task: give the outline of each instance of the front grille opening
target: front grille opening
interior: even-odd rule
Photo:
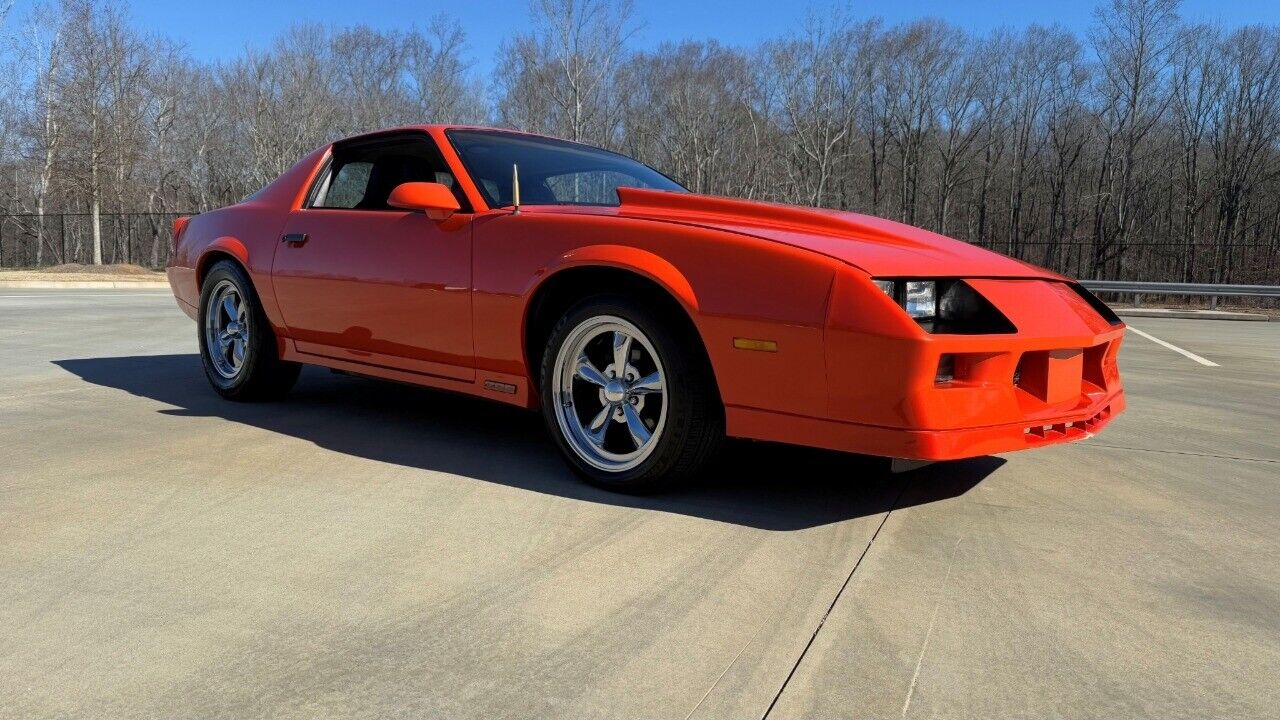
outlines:
[[[1090,348],[1085,349],[1083,365],[1083,380],[1100,389],[1105,389],[1107,385],[1104,363],[1109,343],[1104,343]]]
[[[1016,387],[1039,401],[1047,403],[1061,403],[1079,395],[1084,389],[1081,377],[1082,350],[1062,348],[1064,349],[1030,351],[1022,354],[1015,372],[1014,381]]]

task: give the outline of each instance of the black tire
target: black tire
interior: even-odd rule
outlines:
[[[692,480],[715,454],[724,438],[724,412],[711,368],[696,332],[653,308],[654,304],[641,302],[626,296],[602,295],[585,299],[569,310],[553,328],[541,360],[540,384],[543,416],[549,433],[569,465],[589,483],[612,491],[635,494],[651,492]],[[583,323],[602,317],[620,318],[634,325],[646,338],[660,360],[664,378],[665,423],[651,451],[637,466],[619,471],[607,471],[593,465],[576,452],[556,415],[560,381],[555,365],[561,349]]]
[[[252,283],[243,269],[233,261],[223,260],[212,266],[203,280],[198,325],[198,335],[202,361],[206,376],[214,390],[224,398],[237,401],[258,401],[278,399],[288,393],[296,382],[301,368],[300,364],[282,361],[278,354],[276,337],[264,313]],[[247,307],[243,315],[248,337],[244,342],[244,356],[233,376],[228,377],[217,369],[209,344],[208,322],[211,297],[222,288],[226,288],[229,282]]]

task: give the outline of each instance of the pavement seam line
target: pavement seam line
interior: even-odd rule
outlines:
[[[864,548],[826,610],[817,624],[804,648],[796,659],[791,669],[760,720],[766,720],[771,713],[804,659],[822,628],[847,587],[894,510],[898,507],[901,498],[911,484],[909,480],[902,487]]]
[[[751,646],[764,628],[765,627],[762,623],[747,641],[742,646],[731,661],[706,691],[695,706],[690,711],[683,720],[688,720],[693,716],[740,658],[747,648]]]
[[[946,592],[954,565],[954,560],[963,536],[957,539],[947,565],[947,571],[942,584],[939,589],[938,597],[923,641],[904,702],[901,717],[906,718],[919,677],[923,663],[942,603],[946,596]]]
[[[1200,364],[1209,367],[1220,367],[1220,365],[1204,358],[1196,354],[1153,336],[1131,325],[1127,325],[1127,329],[1159,345],[1183,355]]]
[[[1224,455],[1219,454],[1156,448],[1146,448],[1119,446],[1102,443],[1090,443],[1090,446],[1111,449],[1190,456],[1250,462],[1272,463],[1273,464],[1280,463],[1280,460],[1240,456]]]

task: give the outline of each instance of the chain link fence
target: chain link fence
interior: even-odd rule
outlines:
[[[93,264],[93,219],[91,213],[20,213],[16,214],[0,214],[0,268],[36,268],[70,263]],[[163,268],[168,260],[173,220],[179,216],[193,213],[105,212],[99,214],[103,263],[111,264],[133,264],[156,269]]]

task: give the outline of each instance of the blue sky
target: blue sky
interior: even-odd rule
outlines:
[[[468,38],[468,53],[474,71],[487,75],[500,42],[526,25],[529,16],[527,0],[436,1],[370,0],[354,3],[349,0],[204,0],[133,0],[130,12],[139,26],[183,41],[196,59],[215,60],[236,56],[247,46],[266,47],[274,35],[298,19],[344,26],[361,22],[383,28],[426,23],[435,13],[451,14],[461,22]],[[746,45],[800,27],[808,13],[846,4],[841,0],[826,2],[807,0],[635,0],[636,15],[642,26],[634,41],[641,48],[683,38],[713,38],[725,44]],[[1018,27],[1033,23],[1059,23],[1083,34],[1090,24],[1095,0],[895,0],[847,3],[855,16],[881,16],[891,23],[933,16],[979,31],[1004,25]],[[1216,22],[1228,27],[1257,22],[1280,25],[1280,0],[1184,0],[1182,14],[1187,19]],[[22,15],[33,0],[19,0],[17,9]]]

